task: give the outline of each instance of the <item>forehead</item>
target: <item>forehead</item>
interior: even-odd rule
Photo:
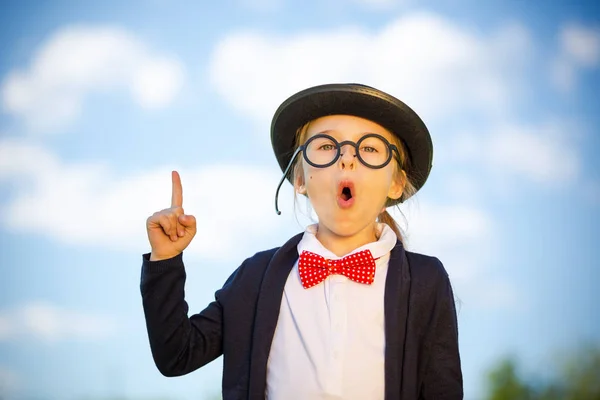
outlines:
[[[352,140],[356,141],[366,133],[376,133],[382,135],[390,142],[393,138],[393,134],[380,125],[372,121],[359,117],[347,115],[332,115],[316,119],[310,122],[307,131],[307,139],[317,134],[324,132],[339,140]]]

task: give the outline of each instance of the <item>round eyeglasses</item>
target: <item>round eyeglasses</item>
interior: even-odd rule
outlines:
[[[317,168],[326,168],[336,163],[343,154],[342,151],[343,146],[348,145],[354,147],[355,151],[354,156],[365,166],[372,169],[380,169],[386,166],[391,160],[393,156],[401,166],[402,164],[398,148],[393,144],[389,143],[383,136],[373,133],[369,133],[360,138],[358,142],[348,141],[339,142],[331,136],[326,134],[318,134],[312,137],[296,149],[285,171],[276,191],[275,206],[277,214],[280,215],[277,203],[278,193],[282,184],[289,172],[299,152],[302,152],[304,160],[310,165]]]

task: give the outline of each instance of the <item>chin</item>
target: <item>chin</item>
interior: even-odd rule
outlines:
[[[356,235],[362,232],[366,228],[371,224],[369,223],[361,223],[354,220],[345,220],[343,221],[331,221],[319,222],[319,224],[325,226],[326,230],[327,229],[336,235],[342,237],[351,237]]]

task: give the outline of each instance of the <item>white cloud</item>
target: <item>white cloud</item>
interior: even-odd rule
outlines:
[[[490,34],[474,32],[436,15],[427,13],[408,13],[376,31],[349,27],[278,37],[247,31],[231,35],[223,39],[215,48],[210,66],[210,78],[217,91],[237,110],[266,126],[280,102],[294,92],[315,84],[353,81],[362,82],[386,90],[404,100],[420,114],[430,126],[445,121],[445,116],[458,120],[456,113],[466,115],[462,123],[470,128],[470,120],[476,120],[475,125],[493,131],[463,136],[462,143],[449,145],[453,152],[469,150],[465,160],[472,166],[483,166],[497,178],[509,181],[516,177],[544,184],[557,184],[575,179],[580,169],[576,141],[566,138],[572,136],[573,128],[550,121],[537,127],[514,118],[527,96],[529,67],[534,65],[536,51],[528,31],[519,24],[511,23]],[[589,62],[595,58],[589,48],[595,43],[590,32],[571,28],[565,35],[565,46],[575,58]],[[462,140],[451,136],[453,127],[442,129],[436,136],[436,164],[443,151],[439,144],[445,140]],[[565,85],[575,77],[564,73]]]
[[[409,233],[406,242],[407,250],[424,254],[433,255],[440,259],[448,273],[456,296],[468,309],[511,309],[522,297],[513,283],[496,279],[487,266],[494,257],[495,251],[494,222],[490,214],[480,207],[455,204],[438,205],[430,203],[411,203],[412,199],[407,205],[403,206],[403,212],[409,222],[407,228]],[[405,219],[394,209],[391,213],[399,223]]]
[[[31,302],[9,310],[0,311],[0,320],[2,324],[0,331],[0,341],[7,341],[21,338],[25,336],[48,342],[54,342],[60,340],[80,339],[85,340],[100,340],[115,334],[117,327],[116,322],[107,316],[94,315],[87,312],[65,309],[46,302]]]
[[[481,190],[480,183],[476,177],[471,174],[467,174],[455,169],[450,166],[444,176],[442,187],[443,192],[447,201],[457,201],[466,204],[480,204],[486,194]]]
[[[457,110],[474,109],[494,114],[505,111],[513,101],[520,89],[522,65],[528,62],[532,47],[528,32],[519,25],[509,25],[487,37],[464,28],[436,15],[425,13],[412,13],[404,16],[374,32],[352,27],[318,31],[278,37],[248,31],[230,35],[217,44],[210,63],[210,78],[218,93],[236,109],[262,122],[268,121],[281,101],[295,92],[315,84],[355,81],[368,84],[390,92],[404,100],[421,114],[428,117],[451,114]]]
[[[554,132],[544,131],[513,129],[509,128],[492,136],[488,144],[490,148],[490,156],[489,160],[497,169],[510,169],[517,175],[524,175],[537,182],[550,184],[557,183],[567,183],[575,179],[579,171],[579,160],[567,138],[559,131]]]
[[[563,26],[559,34],[559,49],[554,61],[551,65],[550,73],[552,81],[557,88],[563,91],[568,91],[573,90],[577,82],[577,75],[584,69],[588,69],[597,68],[600,64],[600,28],[596,27],[589,27],[574,23],[570,23]]]
[[[151,171],[140,172],[122,176],[101,163],[66,164],[42,148],[25,142],[6,140],[0,143],[0,182],[11,180],[17,185],[16,196],[2,208],[2,223],[11,231],[31,231],[46,235],[66,244],[80,244],[120,250],[141,252],[149,250],[145,228],[146,218],[154,212],[169,207],[171,190],[170,174],[171,168],[165,166]],[[184,191],[184,210],[196,216],[198,223],[198,234],[186,252],[210,258],[226,259],[247,256],[254,240],[268,234],[272,228],[283,221],[273,210],[274,193],[279,177],[275,171],[268,172],[256,167],[240,165],[211,165],[180,170]],[[285,205],[286,197],[284,193],[282,199]]]
[[[491,231],[491,219],[484,211],[471,207],[453,205],[441,206],[437,206],[428,204],[418,206],[418,212],[410,217],[411,224],[410,228],[413,235],[419,237],[421,241],[417,242],[416,246],[432,246],[437,248],[448,245],[448,238],[452,237],[454,241],[461,243],[480,239],[483,236],[489,235]]]
[[[576,65],[584,67],[597,67],[600,62],[600,28],[593,28],[587,27],[577,24],[569,24],[564,26],[560,33],[560,43],[561,49],[565,56],[572,60]]]
[[[471,282],[477,275],[477,267],[474,262],[479,256],[469,249],[477,248],[481,249],[481,244],[490,241],[493,223],[490,215],[478,208],[456,205],[419,204],[418,207],[408,207],[407,217],[409,234],[407,244],[409,249],[426,254],[433,254],[440,257],[454,277],[462,282],[467,283]],[[398,220],[402,220],[401,216]]]
[[[522,294],[517,291],[516,286],[509,283],[501,278],[496,278],[495,280],[486,282],[485,284],[475,286],[476,294],[477,304],[471,304],[471,306],[477,306],[485,309],[502,308],[512,310],[528,310],[530,305]]]
[[[133,100],[143,107],[154,109],[164,107],[171,103],[183,84],[184,76],[184,67],[176,58],[151,51],[143,42],[127,31],[114,27],[70,26],[57,31],[41,45],[34,55],[30,65],[26,68],[11,71],[3,81],[0,89],[4,111],[22,119],[29,128],[41,131],[55,130],[74,120],[80,114],[83,102],[88,94],[120,89],[129,90]]]
[[[447,157],[453,161],[486,168],[497,176],[504,176],[509,179],[523,179],[550,186],[559,187],[570,183],[578,178],[580,171],[580,159],[576,149],[579,139],[576,128],[557,123],[551,123],[545,125],[533,126],[506,125],[495,128],[489,132],[482,132],[457,135],[449,147]]]

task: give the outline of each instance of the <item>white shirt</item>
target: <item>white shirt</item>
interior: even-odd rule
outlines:
[[[390,251],[395,246],[397,238],[392,229],[384,224],[378,224],[379,240],[356,249],[349,254],[368,249],[376,260],[375,281],[370,285],[355,282],[342,275],[331,275],[324,282],[305,290],[300,281],[297,260],[285,284],[280,311],[267,365],[267,378],[266,397],[273,400],[316,399],[384,399],[384,375],[385,347],[384,316],[384,291]],[[326,258],[341,259],[324,247],[315,237],[317,225],[312,225],[307,228],[297,247],[299,255],[305,250],[314,252]]]

